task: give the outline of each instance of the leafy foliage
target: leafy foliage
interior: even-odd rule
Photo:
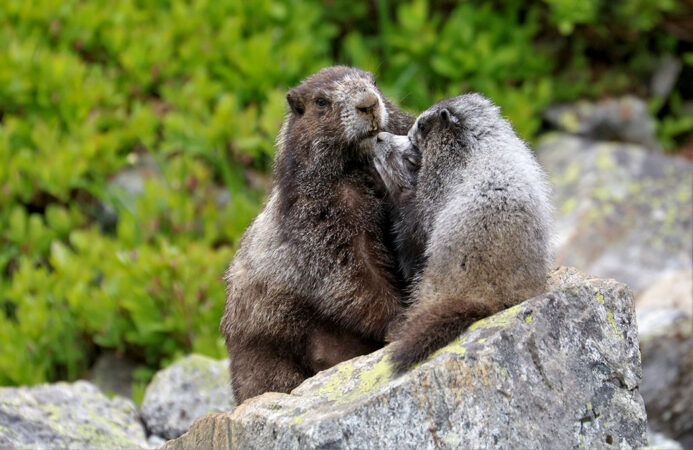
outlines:
[[[541,129],[540,111],[552,102],[625,91],[642,92],[659,54],[681,52],[682,42],[663,30],[664,21],[683,7],[674,0],[584,0],[428,2],[424,0],[357,2],[334,0],[327,6],[315,0],[260,0],[249,2],[206,0],[96,1],[60,0],[3,0],[0,10],[0,292],[0,384],[22,384],[80,377],[103,349],[116,349],[143,364],[140,378],[189,350],[221,357],[225,352],[217,330],[224,299],[222,275],[244,230],[261,206],[273,154],[273,143],[285,111],[285,90],[325,65],[336,63],[352,64],[375,72],[385,93],[413,112],[424,109],[436,100],[468,90],[482,91],[499,102],[522,136],[531,140]],[[653,108],[663,114],[659,130],[664,144],[673,147],[693,126],[681,107],[682,94],[675,90],[670,99],[656,99]]]

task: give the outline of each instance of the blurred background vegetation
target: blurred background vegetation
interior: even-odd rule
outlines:
[[[320,68],[335,63],[354,65],[374,72],[383,92],[410,112],[422,111],[438,99],[470,90],[481,91],[498,102],[524,138],[533,141],[542,130],[541,111],[550,104],[582,98],[599,98],[629,92],[646,98],[657,118],[660,143],[671,152],[689,142],[693,119],[682,106],[693,97],[693,25],[690,2],[671,0],[392,1],[176,0],[2,0],[0,14],[0,385],[29,384],[84,376],[101,353],[112,349],[141,365],[136,377],[144,384],[155,369],[190,351],[223,358],[225,350],[217,329],[224,303],[223,273],[246,226],[258,212],[269,187],[274,140],[284,114],[286,89]],[[648,83],[666,54],[683,61],[683,71],[675,88],[663,97],[652,97]]]

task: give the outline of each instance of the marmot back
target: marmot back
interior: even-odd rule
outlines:
[[[499,108],[478,94],[469,94],[441,101],[420,115],[406,138],[382,132],[376,145],[376,166],[391,193],[394,184],[407,185],[403,178],[416,178],[413,195],[397,197],[405,200],[399,206],[405,213],[402,218],[407,224],[398,228],[409,234],[398,239],[417,242],[423,250],[421,272],[414,281],[412,296],[413,305],[405,321],[392,336],[399,340],[393,344],[393,363],[399,372],[422,359],[457,336],[473,322],[543,292],[550,261],[550,234],[552,210],[546,176],[528,147],[515,133],[509,123],[500,116]],[[393,159],[419,151],[422,163],[418,172],[393,169]]]
[[[220,328],[230,355],[232,384],[238,401],[269,391],[288,392],[309,376],[340,361],[372,351],[381,346],[389,324],[401,313],[400,294],[393,281],[393,261],[386,245],[387,209],[385,189],[373,166],[372,154],[375,135],[381,130],[405,133],[414,120],[397,109],[379,91],[370,73],[347,67],[338,66],[324,69],[308,78],[286,94],[290,110],[282,126],[277,142],[273,188],[266,206],[247,230],[227,274],[227,300]]]

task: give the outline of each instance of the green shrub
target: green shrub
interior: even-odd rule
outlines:
[[[531,141],[541,129],[541,110],[553,102],[628,91],[641,92],[661,52],[680,53],[681,43],[663,29],[666,19],[684,7],[673,0],[577,1],[568,0],[432,2],[422,0],[387,2],[257,0],[252,2],[209,0],[90,0],[5,0],[0,7],[0,301],[0,384],[28,384],[83,376],[103,349],[115,349],[139,362],[136,395],[154,370],[190,350],[220,357],[225,353],[217,328],[224,302],[222,275],[246,226],[258,212],[268,187],[274,141],[284,114],[286,89],[320,68],[333,63],[353,64],[375,72],[383,91],[411,112],[423,110],[436,100],[470,90],[482,91],[498,102],[522,136]],[[659,132],[664,146],[674,147],[693,126],[682,106],[682,94],[676,91],[668,98],[652,100],[652,107],[660,116]],[[115,176],[125,170],[143,175],[136,193],[125,189]]]

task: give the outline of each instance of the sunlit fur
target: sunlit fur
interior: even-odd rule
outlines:
[[[389,324],[402,313],[400,294],[393,280],[393,263],[384,230],[388,230],[385,189],[373,166],[372,148],[378,129],[405,134],[414,120],[393,106],[379,91],[371,73],[340,66],[323,69],[287,93],[290,108],[278,137],[272,191],[265,207],[245,233],[234,260],[226,273],[227,299],[220,329],[225,338],[231,361],[232,386],[239,401],[269,391],[288,392],[309,376],[343,360],[372,351],[382,345]],[[360,106],[377,105],[365,112],[356,109]]]
[[[392,198],[402,200],[397,207],[401,210],[398,240],[416,242],[423,252],[411,296],[413,304],[405,320],[393,334],[392,359],[396,371],[400,371],[425,358],[433,351],[446,344],[475,321],[543,292],[549,264],[552,208],[546,175],[527,146],[515,133],[508,121],[502,118],[498,108],[480,94],[468,94],[438,102],[418,117],[406,140],[384,133],[379,136],[376,146],[377,166],[390,191],[395,183],[400,186],[415,185],[413,193]],[[402,171],[402,164],[389,163],[385,155],[405,157],[417,149],[421,154],[420,170]],[[397,182],[392,180],[398,177],[405,178]]]

